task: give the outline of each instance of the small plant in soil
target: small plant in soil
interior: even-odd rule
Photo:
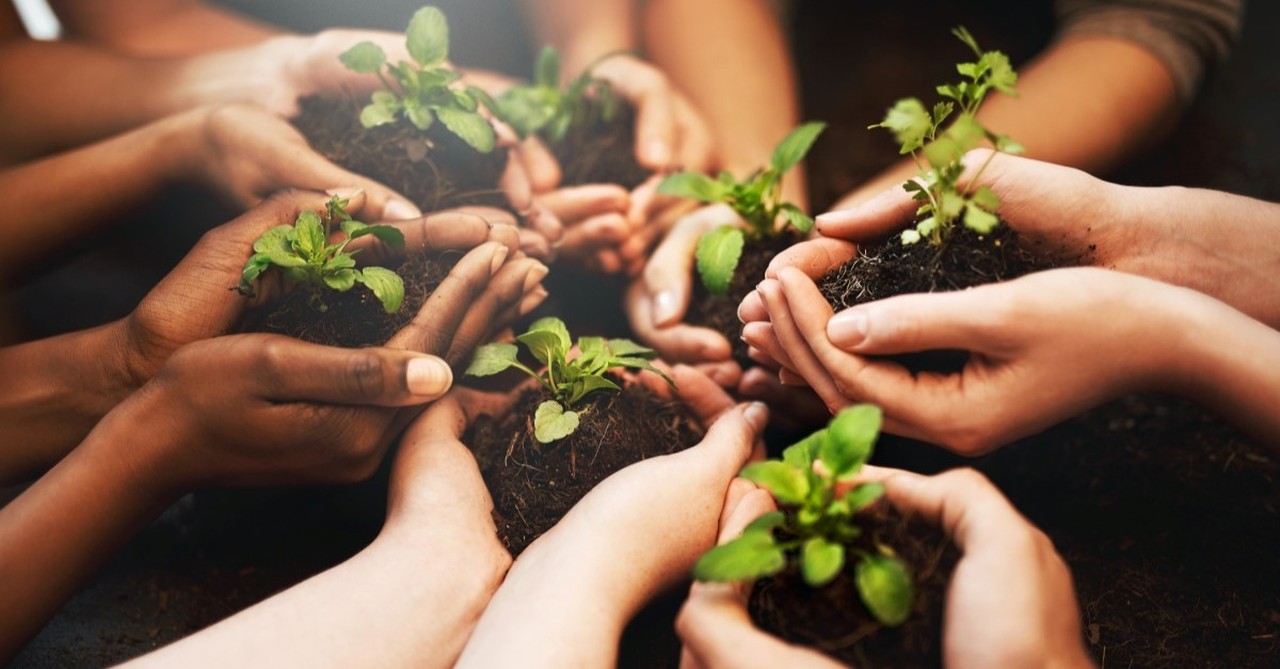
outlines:
[[[831,583],[851,564],[857,593],[869,612],[884,626],[902,625],[913,609],[914,585],[907,569],[888,545],[862,546],[856,543],[863,533],[856,514],[883,495],[883,486],[878,483],[862,483],[837,496],[837,484],[855,476],[871,454],[881,423],[881,411],[873,405],[859,405],[842,410],[826,427],[784,450],[781,459],[748,464],[739,475],[760,485],[774,496],[782,510],[767,514],[750,524],[739,538],[714,548],[702,556],[694,567],[694,578],[703,581],[753,581],[778,574],[788,567],[798,571],[807,585],[818,589]]]
[[[494,114],[514,129],[521,138],[535,135],[546,142],[561,165],[564,185],[578,185],[588,183],[617,183],[630,190],[646,180],[650,174],[634,158],[634,132],[635,110],[626,100],[619,97],[609,83],[593,74],[593,66],[589,66],[578,76],[561,86],[561,61],[558,51],[548,46],[541,51],[535,62],[532,82],[507,89],[498,97]]]
[[[627,340],[585,336],[578,339],[578,356],[570,358],[572,340],[563,320],[547,316],[532,323],[527,332],[516,337],[544,367],[539,373],[517,360],[518,348],[515,344],[495,343],[479,347],[465,373],[475,376],[490,376],[514,367],[538,381],[550,397],[537,406],[534,417],[535,439],[544,444],[566,438],[578,428],[580,420],[579,412],[575,410],[584,398],[597,391],[619,391],[622,387],[605,376],[611,369],[637,369],[657,373],[672,384],[671,378],[648,362],[656,356],[654,351]]]
[[[776,225],[780,216],[800,234],[806,234],[813,229],[814,220],[795,204],[781,200],[782,176],[802,160],[826,125],[822,123],[812,122],[801,125],[786,136],[775,148],[769,165],[740,182],[730,172],[721,172],[717,179],[695,172],[680,172],[669,176],[659,185],[659,192],[709,203],[726,203],[747,223],[745,229],[734,225],[723,225],[703,235],[699,240],[696,250],[697,268],[703,284],[713,295],[726,295],[738,264],[745,242],[778,236],[783,229]]]
[[[294,225],[278,225],[263,233],[253,244],[254,253],[245,264],[237,290],[246,296],[253,296],[254,284],[258,277],[273,267],[279,270],[287,283],[295,284],[309,293],[308,301],[319,313],[329,310],[324,296],[331,291],[339,293],[350,291],[357,283],[365,286],[377,299],[386,313],[394,313],[401,308],[405,293],[404,281],[392,270],[375,266],[356,269],[355,256],[358,251],[346,250],[352,240],[371,234],[384,243],[396,248],[404,248],[404,237],[400,230],[390,225],[369,225],[353,219],[344,208],[349,202],[335,195],[327,202],[324,217],[311,210],[304,210],[297,216]],[[339,243],[328,243],[337,225],[346,236]]]
[[[438,8],[427,5],[413,15],[406,30],[406,46],[413,62],[389,63],[384,51],[377,45],[367,41],[358,43],[340,56],[341,61],[352,71],[377,75],[386,89],[373,93],[371,102],[360,111],[360,120],[366,129],[393,123],[402,116],[420,130],[427,131],[438,120],[451,132],[479,152],[490,153],[495,147],[495,133],[489,122],[478,110],[482,102],[491,109],[496,106],[485,92],[473,85],[460,90],[451,86],[462,76],[448,64],[449,36],[446,18]]]

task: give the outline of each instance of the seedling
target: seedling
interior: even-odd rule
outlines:
[[[958,222],[980,234],[988,234],[1000,223],[996,213],[1001,203],[997,195],[987,187],[959,189],[958,182],[965,169],[962,160],[964,154],[984,141],[990,142],[998,152],[1021,154],[1023,147],[1005,135],[994,133],[977,120],[976,113],[986,96],[993,90],[1016,97],[1017,75],[1003,52],[981,50],[972,36],[964,27],[957,27],[951,32],[974,52],[978,61],[957,64],[957,70],[967,80],[937,87],[937,92],[947,100],[936,103],[930,113],[916,97],[899,100],[887,113],[883,121],[868,128],[889,128],[900,145],[900,154],[911,154],[919,170],[918,178],[905,182],[904,187],[919,203],[916,227],[903,231],[901,241],[909,246],[926,237],[935,247],[942,244]],[[975,183],[989,162],[989,157],[968,182]],[[959,114],[944,131],[943,125],[959,106]]]
[[[768,167],[758,170],[747,179],[738,182],[730,172],[721,172],[717,178],[694,172],[680,172],[669,176],[660,183],[658,190],[662,193],[712,203],[726,203],[746,222],[745,230],[735,225],[723,225],[703,235],[699,240],[695,253],[698,272],[705,287],[714,295],[726,294],[747,238],[756,239],[775,236],[782,231],[776,225],[779,216],[804,235],[813,229],[814,221],[795,204],[781,200],[781,183],[783,175],[800,162],[825,127],[825,123],[811,122],[802,125],[791,132],[776,147]]]
[[[836,579],[852,556],[855,587],[868,610],[884,625],[897,626],[904,622],[912,610],[914,584],[905,567],[888,546],[876,545],[872,551],[852,545],[862,532],[854,515],[880,497],[884,490],[880,483],[860,483],[837,497],[837,483],[853,478],[870,456],[882,422],[881,409],[872,405],[857,405],[841,411],[826,427],[786,449],[781,459],[749,464],[738,474],[770,491],[782,509],[760,517],[746,528],[741,537],[710,550],[696,562],[693,573],[696,580],[717,582],[752,581],[782,572],[789,564],[798,569],[805,583],[817,589]]]
[[[554,144],[561,141],[571,127],[590,124],[593,120],[592,113],[597,113],[600,120],[607,123],[613,119],[618,110],[618,98],[609,83],[592,75],[590,67],[562,88],[560,86],[561,67],[559,53],[549,45],[541,51],[535,63],[533,82],[513,87],[498,97],[499,117],[510,126],[523,138],[535,133]]]
[[[660,375],[672,385],[672,379],[648,362],[655,357],[655,352],[625,339],[607,339],[600,337],[578,337],[578,356],[569,359],[572,341],[565,324],[559,318],[545,317],[533,322],[526,333],[516,337],[545,367],[540,373],[517,361],[518,348],[515,344],[497,343],[480,346],[465,373],[474,376],[487,376],[499,373],[509,368],[515,368],[536,379],[553,398],[542,402],[536,410],[534,418],[535,438],[541,443],[550,443],[572,434],[579,425],[579,413],[573,410],[588,394],[601,390],[618,391],[620,387],[604,375],[607,371],[617,368],[646,370]]]
[[[299,213],[293,226],[280,225],[264,232],[253,244],[254,253],[245,264],[237,290],[244,295],[252,296],[254,281],[272,266],[279,268],[287,281],[300,284],[311,290],[311,304],[321,312],[328,311],[322,297],[325,289],[343,293],[359,282],[371,291],[388,314],[400,310],[404,296],[404,285],[400,276],[388,269],[371,265],[357,270],[354,257],[358,250],[346,251],[348,244],[355,239],[371,234],[394,248],[404,248],[404,237],[400,230],[390,225],[369,225],[352,219],[345,209],[347,200],[334,196],[327,203],[324,217],[309,209]],[[340,243],[328,243],[336,223],[346,236]]]
[[[462,76],[448,64],[449,34],[446,18],[437,7],[428,6],[416,11],[406,28],[406,46],[413,62],[389,63],[385,52],[378,45],[367,41],[358,43],[339,56],[343,64],[354,72],[376,74],[386,89],[373,93],[371,103],[362,109],[359,119],[366,129],[392,123],[402,116],[422,131],[426,131],[438,120],[451,132],[482,154],[491,152],[495,145],[495,134],[490,122],[478,111],[481,103],[492,110],[497,106],[484,91],[471,85],[461,89],[452,86]]]

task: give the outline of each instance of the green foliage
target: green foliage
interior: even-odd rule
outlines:
[[[658,189],[661,193],[698,200],[703,202],[728,204],[746,223],[745,230],[729,225],[721,226],[700,238],[696,253],[698,271],[705,287],[713,294],[721,295],[725,293],[738,263],[742,246],[747,238],[755,239],[779,234],[781,230],[776,224],[779,218],[801,233],[807,233],[813,229],[814,220],[793,203],[781,201],[781,184],[783,175],[801,162],[825,127],[824,123],[808,122],[793,130],[776,146],[769,165],[739,182],[731,173],[723,172],[716,178],[696,172],[681,172],[670,175],[661,182]]]
[[[539,373],[518,361],[518,346],[511,344],[497,343],[480,346],[475,352],[465,374],[476,376],[489,376],[513,367],[536,379],[553,398],[542,403],[536,411],[534,419],[535,437],[540,443],[549,443],[569,435],[578,427],[579,415],[572,408],[590,393],[601,390],[619,391],[619,386],[604,376],[609,370],[618,368],[644,370],[658,374],[672,384],[671,378],[648,362],[655,357],[655,352],[626,339],[607,339],[600,337],[580,337],[577,344],[578,356],[569,358],[573,340],[564,324],[559,318],[545,317],[534,322],[517,340],[545,367]]]
[[[1023,148],[1008,137],[990,131],[977,120],[975,113],[992,90],[1016,97],[1017,76],[1006,55],[998,51],[982,51],[970,33],[964,27],[956,27],[952,33],[973,51],[978,60],[957,64],[957,70],[966,80],[957,83],[938,86],[937,93],[944,98],[929,111],[919,99],[911,98],[900,100],[888,110],[883,122],[868,127],[889,129],[900,146],[900,154],[912,154],[919,169],[919,177],[903,185],[919,203],[916,226],[903,232],[901,238],[904,244],[913,244],[927,238],[935,247],[942,244],[958,222],[982,234],[988,234],[999,222],[995,213],[1000,204],[999,198],[987,187],[959,189],[958,182],[964,171],[962,160],[965,153],[987,141],[999,152],[1020,153]],[[985,163],[969,181],[976,184]],[[949,126],[944,125],[955,114]]]
[[[341,61],[349,70],[378,76],[386,90],[375,92],[360,114],[361,123],[367,128],[393,123],[402,117],[425,132],[438,120],[450,131],[479,152],[488,153],[494,149],[496,137],[492,126],[478,110],[482,103],[492,111],[496,105],[485,92],[473,86],[462,88],[453,86],[462,76],[448,64],[449,34],[446,18],[438,8],[427,5],[413,15],[406,30],[406,47],[413,62],[390,63],[381,47],[371,42],[360,42],[339,56]]]
[[[747,527],[739,538],[712,549],[698,560],[693,571],[696,580],[720,582],[754,580],[782,572],[789,564],[798,569],[804,581],[815,588],[825,586],[852,564],[855,585],[865,606],[883,624],[893,627],[902,623],[911,611],[915,588],[907,570],[887,546],[876,546],[873,551],[854,547],[853,542],[862,534],[854,516],[884,493],[879,483],[862,483],[837,496],[837,484],[853,478],[870,456],[882,422],[881,410],[872,405],[859,405],[842,410],[826,427],[785,450],[781,459],[748,464],[739,474],[771,492],[781,511],[764,515]]]
[[[540,53],[535,63],[532,83],[516,86],[498,96],[496,115],[513,128],[521,138],[536,134],[554,144],[562,140],[570,128],[588,125],[595,121],[592,117],[593,110],[602,122],[610,122],[618,111],[618,97],[608,82],[593,76],[591,67],[561,87],[560,82],[561,71],[560,56],[554,48],[547,46]]]
[[[322,296],[326,289],[344,293],[358,283],[368,288],[379,301],[388,314],[400,310],[404,296],[403,280],[391,270],[374,266],[356,269],[354,256],[358,251],[346,251],[348,244],[359,237],[370,235],[395,248],[404,248],[404,238],[399,229],[388,225],[369,225],[352,219],[345,209],[349,201],[333,196],[327,203],[323,218],[314,211],[304,210],[297,217],[293,226],[280,225],[264,232],[253,244],[254,253],[245,264],[237,290],[243,294],[253,296],[253,283],[259,276],[273,266],[279,268],[287,281],[304,285],[312,291],[311,303],[321,312],[328,310]],[[341,242],[332,244],[328,242],[336,224],[346,235]]]

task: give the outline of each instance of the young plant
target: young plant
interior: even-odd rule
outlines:
[[[958,182],[965,168],[961,160],[966,152],[987,140],[1000,152],[1019,154],[1024,149],[1007,136],[992,132],[977,120],[976,113],[986,96],[993,90],[1016,97],[1017,76],[1005,54],[998,51],[982,51],[965,27],[957,27],[951,32],[974,52],[978,61],[957,64],[957,70],[966,80],[957,83],[938,86],[937,91],[945,100],[935,104],[930,113],[916,97],[899,100],[887,113],[883,121],[868,128],[889,128],[900,145],[900,154],[911,154],[919,169],[919,178],[905,182],[904,187],[921,204],[917,211],[918,224],[902,233],[902,243],[911,245],[926,237],[935,247],[942,244],[958,222],[980,234],[990,233],[1000,223],[996,213],[1000,203],[998,196],[987,187],[959,189]],[[943,130],[943,125],[959,106],[955,121]],[[968,182],[976,183],[985,166],[985,162]]]
[[[589,394],[601,390],[618,391],[620,387],[604,376],[606,372],[615,368],[646,370],[660,375],[669,383],[674,383],[667,375],[648,362],[655,357],[655,352],[625,339],[607,339],[600,337],[578,337],[578,356],[569,358],[572,341],[565,324],[558,318],[546,317],[533,322],[526,333],[516,337],[545,367],[540,373],[517,361],[518,349],[515,344],[495,343],[478,347],[466,372],[470,376],[487,376],[499,373],[509,368],[515,368],[536,379],[553,398],[542,402],[536,410],[534,418],[535,438],[541,443],[550,443],[572,434],[579,425],[579,414],[572,409]]]
[[[379,301],[387,314],[400,310],[404,296],[404,285],[401,277],[389,269],[373,266],[357,269],[354,256],[358,251],[346,251],[348,244],[359,237],[370,235],[395,248],[404,248],[404,237],[400,230],[390,225],[369,225],[352,219],[344,208],[349,202],[334,195],[326,204],[326,212],[323,218],[312,210],[304,210],[297,217],[293,226],[280,225],[264,232],[253,244],[254,253],[245,264],[237,290],[244,295],[253,296],[253,282],[272,266],[279,268],[287,281],[302,284],[311,290],[311,303],[320,312],[328,310],[322,296],[325,289],[344,293],[358,283],[368,288]],[[347,237],[337,244],[328,243],[336,223]]]
[[[560,83],[561,68],[559,53],[549,45],[541,51],[535,64],[533,81],[529,84],[516,86],[502,93],[497,100],[499,111],[497,115],[523,138],[535,133],[554,144],[560,142],[571,127],[586,125],[593,122],[591,115],[594,110],[603,122],[610,122],[617,112],[618,100],[612,87],[607,81],[593,77],[590,68],[561,88]]]
[[[897,626],[904,622],[912,610],[915,587],[907,570],[889,546],[877,545],[873,551],[852,546],[861,533],[854,514],[884,494],[880,483],[862,483],[837,496],[837,484],[854,476],[870,456],[882,422],[881,410],[873,405],[858,405],[842,410],[826,427],[786,449],[781,459],[748,464],[739,474],[772,492],[781,510],[764,515],[749,525],[739,538],[710,550],[696,562],[693,573],[696,580],[717,582],[750,581],[777,574],[790,564],[798,568],[803,580],[812,587],[822,587],[835,579],[852,559],[855,586],[866,608],[884,625]]]
[[[825,123],[811,122],[799,126],[784,138],[775,149],[768,167],[757,171],[745,180],[737,181],[729,172],[721,172],[717,179],[697,172],[680,172],[669,176],[660,183],[658,190],[662,193],[712,203],[718,202],[728,204],[746,223],[746,229],[731,225],[723,225],[703,235],[699,240],[695,253],[698,272],[705,287],[714,295],[726,295],[747,237],[755,239],[778,235],[781,231],[775,225],[779,216],[803,235],[813,229],[814,221],[796,205],[780,200],[782,176],[800,162],[825,127]]]
[[[492,110],[496,105],[485,92],[473,85],[460,90],[452,86],[462,76],[448,64],[449,34],[446,18],[438,8],[427,5],[413,15],[406,30],[406,48],[414,62],[389,63],[384,51],[371,41],[360,42],[339,56],[343,64],[354,72],[376,74],[386,89],[373,93],[371,103],[361,110],[360,121],[367,128],[393,123],[402,115],[420,130],[426,131],[438,120],[451,132],[482,154],[491,152],[495,145],[495,134],[490,122],[478,111],[481,102]]]

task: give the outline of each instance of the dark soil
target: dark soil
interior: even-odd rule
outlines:
[[[725,295],[713,295],[703,285],[695,270],[693,292],[685,320],[689,324],[707,327],[724,335],[731,345],[733,359],[744,369],[756,365],[747,356],[748,345],[742,340],[742,324],[737,315],[738,308],[742,301],[763,279],[768,265],[777,254],[801,240],[801,236],[788,227],[780,236],[749,239],[745,244],[738,265]]]
[[[982,235],[960,225],[939,248],[924,241],[906,246],[895,236],[876,244],[862,247],[854,258],[822,277],[818,286],[836,311],[901,294],[953,291],[1016,278],[1034,272],[1070,264],[1083,264],[1084,258],[1066,258],[1061,249],[1050,249],[1026,242],[1010,226],[1001,224],[990,235]],[[967,352],[950,350],[925,352],[892,356],[893,360],[914,371],[959,372],[968,360]]]
[[[368,129],[360,125],[359,114],[363,103],[352,98],[338,99],[314,96],[301,99],[299,116],[293,121],[314,149],[336,164],[382,183],[409,198],[425,213],[469,204],[508,208],[506,197],[498,187],[506,165],[507,152],[499,149],[487,154],[480,154],[437,122],[424,133],[402,118],[395,123]]]
[[[854,582],[854,565],[851,560],[837,579],[827,586],[815,589],[805,583],[795,568],[758,582],[749,601],[751,616],[762,628],[790,642],[816,648],[854,667],[941,667],[941,635],[946,588],[960,553],[938,528],[913,519],[906,519],[886,505],[878,505],[863,516],[860,526],[865,530],[855,546],[874,552],[877,544],[890,546],[906,564],[916,584],[917,592],[911,617],[900,627],[886,627],[879,623],[862,604]]]
[[[539,388],[524,391],[507,414],[500,418],[480,417],[462,439],[472,448],[494,500],[494,520],[504,545],[517,557],[534,540],[548,530],[600,481],[623,467],[648,458],[681,451],[699,442],[702,432],[696,420],[681,403],[660,399],[642,387],[626,385],[620,393],[595,392],[578,410],[581,422],[577,430],[565,439],[542,445],[533,438],[532,417],[538,404],[547,399]]]
[[[348,291],[341,293],[326,291],[322,296],[324,311],[317,306],[315,292],[302,286],[291,291],[270,311],[247,319],[246,330],[289,335],[309,342],[351,348],[384,344],[415,317],[429,296],[442,281],[460,257],[460,253],[451,251],[438,254],[416,254],[393,268],[405,282],[405,297],[400,309],[389,315],[370,291],[358,284]]]
[[[619,98],[616,112],[608,122],[602,120],[595,102],[589,100],[587,117],[594,120],[591,124],[572,126],[561,141],[552,144],[551,149],[562,170],[562,185],[569,186],[588,184],[613,183],[632,191],[652,174],[637,163],[635,156],[635,108],[629,103]]]

